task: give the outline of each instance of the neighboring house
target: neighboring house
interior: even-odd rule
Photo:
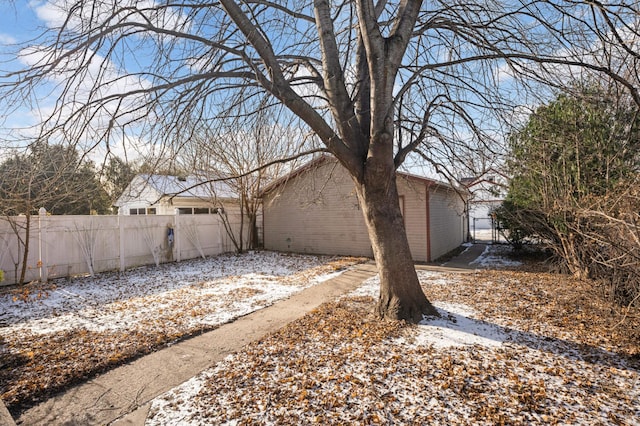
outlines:
[[[469,201],[469,216],[470,234],[475,230],[481,230],[492,229],[494,224],[491,216],[495,209],[501,205],[505,198],[508,190],[509,181],[506,175],[492,168],[486,171],[479,176],[474,178],[465,178],[461,180],[468,190],[471,195]]]
[[[123,192],[114,205],[118,207],[118,215],[148,215],[201,214],[213,214],[218,212],[220,208],[238,208],[238,202],[237,197],[226,183],[222,182],[203,183],[204,181],[193,176],[184,177],[165,175],[150,175],[142,174],[136,176]]]
[[[268,249],[305,253],[373,256],[368,233],[356,194],[354,184],[346,170],[335,160],[329,157],[321,157],[273,183],[263,191],[263,213],[264,247]],[[467,229],[464,194],[449,185],[422,177],[399,173],[397,180],[401,206],[413,258],[417,261],[432,261],[454,249],[464,242]]]

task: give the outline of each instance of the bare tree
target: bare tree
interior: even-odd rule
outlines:
[[[209,124],[202,125],[178,155],[185,169],[194,170],[199,179],[204,182],[219,181],[206,187],[211,188],[212,198],[217,199],[220,194],[215,194],[215,189],[221,187],[235,195],[240,206],[239,226],[232,226],[227,215],[228,209],[221,209],[221,216],[228,234],[238,252],[242,252],[247,248],[256,248],[260,245],[257,222],[261,207],[261,191],[265,186],[291,169],[296,163],[295,159],[283,163],[282,158],[289,158],[295,153],[310,153],[314,151],[313,146],[298,139],[298,132],[288,123],[282,120],[287,118],[280,113],[282,108],[259,108],[257,112],[248,116],[243,116],[237,109],[218,119],[213,129]]]
[[[415,273],[399,207],[395,173],[413,151],[442,171],[456,158],[465,158],[470,150],[497,150],[497,116],[512,115],[516,104],[535,100],[527,83],[544,81],[561,85],[563,76],[583,69],[606,74],[639,101],[637,77],[619,65],[618,53],[637,61],[637,4],[623,2],[608,7],[596,2],[500,1],[485,0],[459,1],[302,1],[276,2],[259,0],[167,3],[76,0],[53,3],[48,11],[61,13],[59,19],[50,22],[53,36],[22,52],[28,69],[8,75],[8,86],[16,96],[6,98],[10,103],[41,83],[57,84],[59,100],[42,130],[48,137],[65,134],[88,149],[100,143],[109,144],[115,130],[145,135],[177,152],[199,128],[188,123],[205,123],[215,128],[215,120],[232,109],[239,117],[279,103],[310,130],[351,174],[367,225],[380,276],[381,288],[377,311],[381,317],[419,321],[424,314],[437,314],[423,293]],[[270,104],[262,102],[266,93]]]
[[[0,172],[2,173],[1,200],[0,208],[2,212],[2,219],[8,223],[16,239],[19,256],[13,257],[15,281],[21,284],[25,281],[27,269],[27,260],[29,256],[29,244],[32,225],[32,215],[37,208],[32,195],[32,189],[34,176],[30,162],[22,155],[16,154],[6,160],[0,167]]]

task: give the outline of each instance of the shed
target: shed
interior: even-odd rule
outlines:
[[[372,257],[373,253],[368,234],[353,182],[347,171],[333,158],[324,156],[311,162],[268,186],[263,192],[264,248],[272,250],[306,253],[367,256]],[[397,182],[401,208],[412,254],[415,261],[432,261],[454,249],[464,242],[466,233],[465,191],[461,191],[445,183],[422,177],[398,172]]]

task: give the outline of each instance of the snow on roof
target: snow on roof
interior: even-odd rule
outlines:
[[[170,175],[137,175],[154,189],[163,195],[183,197],[209,198],[213,196],[220,198],[237,198],[237,195],[227,181],[222,181],[208,182],[205,178],[194,176],[181,177]]]

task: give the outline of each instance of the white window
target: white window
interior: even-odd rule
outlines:
[[[132,215],[155,215],[156,213],[156,208],[133,208],[129,210],[129,214]]]

